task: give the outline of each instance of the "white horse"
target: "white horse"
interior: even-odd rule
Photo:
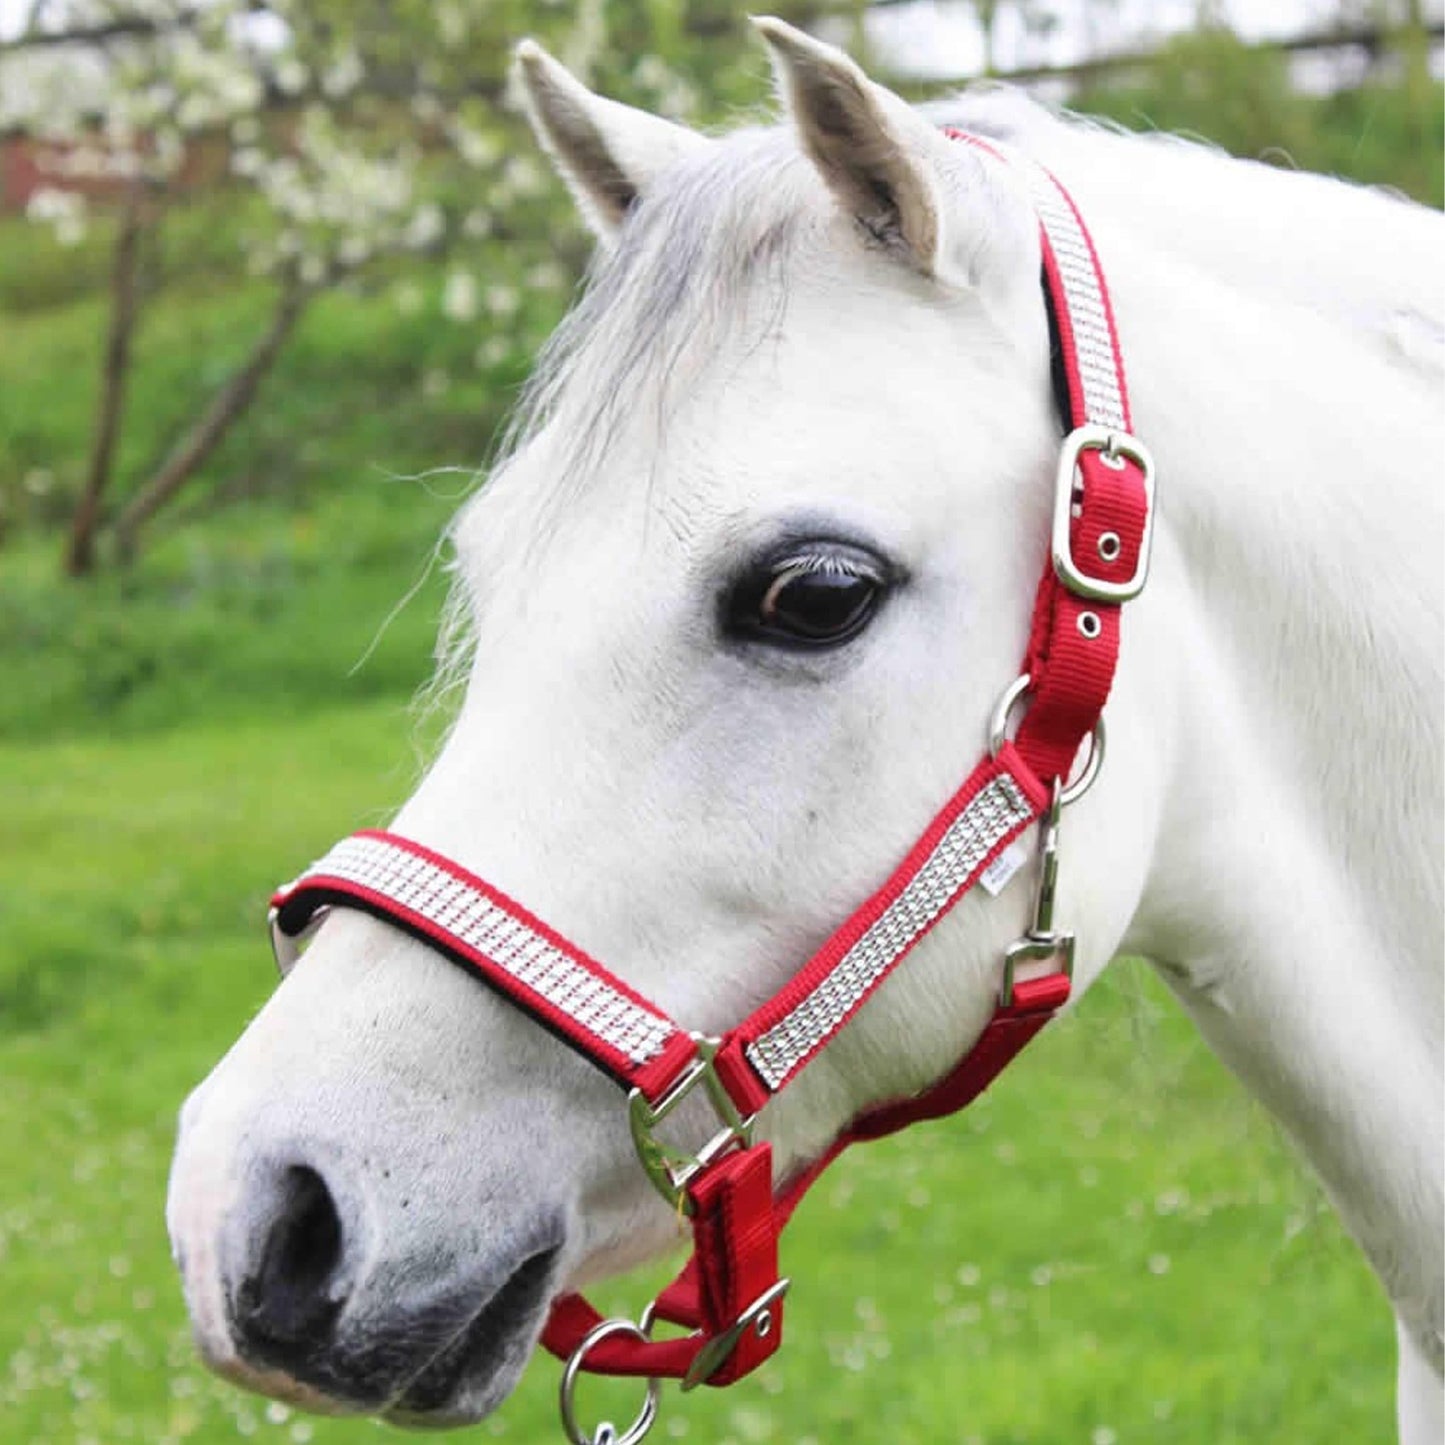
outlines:
[[[1150,588],[1127,612],[1103,779],[1068,819],[1060,912],[1079,933],[1079,988],[1121,951],[1149,957],[1216,1052],[1282,1123],[1313,1165],[1390,1297],[1398,1323],[1400,1435],[1406,1445],[1438,1445],[1442,1431],[1442,910],[1441,217],[1382,194],[1052,117],[1007,91],[961,99],[926,117],[869,81],[842,53],[764,21],[790,123],[711,139],[593,95],[530,44],[518,68],[537,131],[601,242],[596,277],[543,360],[519,442],[454,530],[469,649],[466,697],[448,742],[393,827],[492,879],[688,1025],[720,1032],[766,998],[888,871],[968,768],[1023,649],[1058,448],[1035,216],[1009,170],[939,132],[943,120],[1033,154],[1065,181],[1094,232],[1112,289],[1140,434],[1159,460],[1161,503]],[[637,1167],[616,1090],[542,1030],[421,945],[365,916],[341,911],[183,1110],[168,1218],[199,1346],[211,1366],[247,1386],[304,1404],[440,1425],[478,1420],[513,1388],[557,1292],[631,1266],[674,1245],[674,1222]],[[989,1014],[1002,950],[1026,922],[1027,887],[958,907],[762,1121],[783,1174],[818,1154],[864,1103],[918,1090],[963,1054]]]

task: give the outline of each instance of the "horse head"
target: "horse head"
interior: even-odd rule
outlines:
[[[535,128],[599,242],[589,287],[542,357],[506,458],[454,524],[466,688],[451,734],[392,828],[494,882],[688,1027],[718,1033],[767,999],[891,870],[979,754],[995,702],[1017,673],[1048,528],[1058,444],[1035,212],[1020,182],[866,78],[847,57],[776,22],[764,22],[787,123],[710,138],[596,96],[532,44],[519,49],[517,75]],[[211,1366],[251,1388],[313,1406],[438,1425],[478,1420],[513,1388],[557,1294],[673,1248],[678,1223],[639,1170],[615,1088],[544,1030],[417,941],[361,913],[335,910],[274,996],[184,1106],[168,1218],[198,1343]],[[869,1102],[916,1093],[967,1051],[994,1007],[1000,954],[1027,922],[1027,888],[958,906],[760,1121],[782,1178],[806,1166]],[[1087,974],[1101,967],[1122,934],[1147,866],[1147,787],[1127,828],[1086,862]]]

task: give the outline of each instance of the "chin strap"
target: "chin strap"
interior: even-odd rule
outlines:
[[[807,1190],[845,1148],[963,1108],[988,1086],[1070,996],[1074,940],[1053,923],[1061,809],[1090,786],[1104,758],[1103,712],[1117,661],[1120,608],[1141,591],[1147,574],[1153,505],[1153,468],[1146,449],[1131,435],[1127,391],[1112,311],[1093,244],[1070,198],[1050,172],[989,142],[951,130],[949,134],[1019,169],[1039,214],[1044,284],[1066,431],[1056,477],[1049,560],[1039,584],[1024,669],[994,710],[987,753],[883,885],[855,911],[777,995],[719,1039],[695,1035],[520,904],[441,854],[395,834],[369,830],[349,837],[271,900],[272,941],[284,972],[297,956],[303,936],[334,905],[365,911],[415,936],[522,1009],[626,1090],[633,1141],[649,1180],[692,1228],[693,1253],[681,1273],[636,1322],[604,1319],[578,1294],[557,1299],[543,1334],[543,1345],[564,1360],[562,1420],[574,1445],[633,1445],[653,1423],[659,1379],[723,1386],[753,1371],[781,1342],[786,1279],[779,1274],[778,1237]],[[913,948],[976,883],[997,894],[1023,861],[1016,840],[1038,820],[1042,823],[1036,900],[1031,928],[1006,953],[996,1008],[973,1047],[946,1076],[917,1097],[877,1105],[854,1120],[823,1155],[775,1191],[770,1146],[753,1138],[757,1115],[846,1025]],[[573,1391],[583,1371],[648,1379],[645,1409],[622,1435],[608,1425],[589,1436],[577,1426]],[[716,1130],[700,1147],[682,1148],[660,1137],[666,1120],[700,1092],[716,1116]],[[1085,743],[1091,743],[1079,780],[1066,782]],[[658,1322],[683,1332],[654,1340]],[[1011,741],[1011,713],[1026,708]]]

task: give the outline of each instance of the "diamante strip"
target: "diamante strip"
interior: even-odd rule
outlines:
[[[325,875],[367,888],[409,908],[478,953],[572,1019],[575,1024],[640,1066],[659,1055],[675,1029],[671,1022],[640,1006],[487,896],[423,857],[380,839],[353,836],[342,841],[297,883],[304,888],[312,875]]]
[[[1120,430],[1127,428],[1120,378],[1120,367],[1109,322],[1102,281],[1086,233],[1056,180],[1047,170],[1029,158],[1010,150],[1009,157],[1022,174],[1054,255],[1063,288],[1078,359],[1078,372],[1083,392],[1085,421]]]
[[[817,987],[791,1012],[745,1049],[748,1059],[771,1088],[778,1090],[792,1071],[841,1026],[872,987],[942,913],[996,845],[1010,832],[1033,816],[1033,809],[1013,779],[1005,775],[996,778],[979,791],[950,827],[893,903],[858,939]]]

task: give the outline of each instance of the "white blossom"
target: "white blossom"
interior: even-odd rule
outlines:
[[[474,355],[474,361],[479,370],[487,370],[497,366],[507,359],[512,349],[509,339],[502,335],[494,335],[478,347]]]
[[[294,57],[286,56],[279,61],[273,73],[273,79],[278,89],[286,94],[295,95],[305,89],[309,79],[309,73],[305,65]]]
[[[416,210],[401,235],[401,242],[407,249],[422,250],[434,244],[445,232],[445,217],[440,207],[434,203],[426,203]]]
[[[443,290],[441,304],[442,313],[449,319],[461,323],[471,321],[476,316],[478,309],[478,290],[476,280],[468,271],[454,270],[448,274]]]
[[[365,69],[361,58],[354,49],[346,49],[336,56],[322,75],[321,86],[323,93],[330,97],[337,98],[347,95],[364,79]]]
[[[543,261],[531,268],[526,276],[526,283],[530,288],[538,290],[559,290],[567,284],[568,276],[566,270],[556,261]]]
[[[461,229],[464,235],[470,239],[482,239],[492,234],[494,223],[490,213],[480,208],[473,208],[463,217]]]
[[[26,205],[26,215],[29,220],[49,225],[60,244],[68,246],[76,244],[84,237],[86,226],[86,204],[83,196],[74,191],[43,187],[33,191]]]
[[[502,318],[514,315],[519,308],[520,300],[517,288],[499,284],[495,284],[488,287],[485,294],[485,302],[487,310],[492,316]]]

